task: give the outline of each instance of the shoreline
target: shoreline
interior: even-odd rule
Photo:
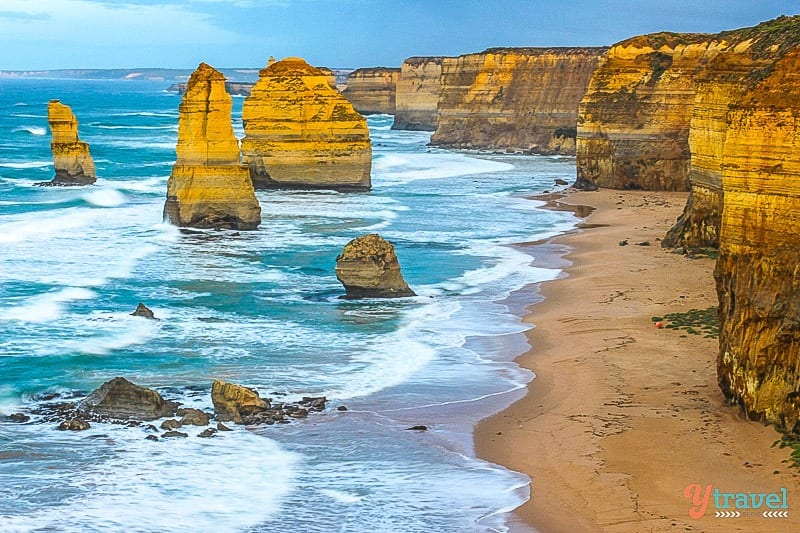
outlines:
[[[563,206],[577,205],[594,207],[575,231],[543,241],[545,245],[564,250],[565,276],[533,286],[528,297],[539,301],[529,306],[523,320],[536,326],[526,334],[531,348],[516,361],[536,374],[522,399],[476,425],[474,433],[476,456],[531,476],[531,498],[516,510],[509,522],[510,530],[567,531],[666,531],[675,529],[713,531],[790,531],[792,519],[765,518],[755,511],[735,519],[715,517],[713,500],[703,518],[691,519],[688,512],[693,503],[683,495],[686,485],[710,485],[724,492],[771,493],[787,488],[791,516],[800,474],[786,465],[790,450],[770,446],[781,436],[770,427],[746,419],[738,407],[727,404],[716,383],[717,340],[675,329],[656,329],[651,317],[717,306],[711,258],[692,259],[661,249],[659,241],[683,209],[686,193],[662,193],[603,190],[596,192],[573,192],[551,201]]]

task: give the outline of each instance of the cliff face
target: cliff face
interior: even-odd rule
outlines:
[[[91,156],[88,144],[79,140],[78,135],[78,122],[70,107],[63,104],[58,100],[51,100],[48,105],[48,121],[52,134],[51,149],[53,156],[55,171],[55,178],[50,182],[45,182],[40,185],[70,186],[75,185],[89,185],[95,183],[96,179],[94,162]]]
[[[730,107],[752,90],[755,82],[764,77],[773,64],[792,48],[794,26],[798,24],[789,18],[766,22],[755,27],[723,32],[713,37],[721,44],[718,53],[709,59],[703,71],[698,75],[689,134],[691,161],[689,175],[691,186],[690,197],[684,212],[661,244],[666,247],[681,246],[688,248],[717,247],[723,207],[723,187],[724,149],[727,137]]]
[[[721,388],[728,397],[742,404],[750,417],[772,422],[800,434],[800,269],[800,158],[797,149],[800,134],[800,39],[796,39],[792,50],[771,66],[751,90],[730,106],[722,167],[723,208],[720,235],[720,254],[715,273],[720,304],[720,352],[718,360],[718,375]],[[800,36],[800,17],[782,20]],[[780,49],[770,52],[779,56]]]
[[[256,229],[260,221],[260,208],[250,179],[248,167],[241,164],[238,142],[234,134],[231,121],[232,100],[225,89],[224,75],[202,62],[191,77],[180,105],[177,158],[167,185],[167,198],[164,209],[164,218],[175,225],[207,228]]]
[[[438,105],[441,89],[443,57],[413,57],[405,60],[401,67],[401,72],[397,82],[395,119],[392,129],[402,130],[435,131],[438,124]]]
[[[548,154],[574,154],[578,105],[585,92],[591,77],[605,52],[606,48],[520,48],[516,49],[491,49],[481,53],[444,59],[442,67],[442,87],[439,102],[439,124],[431,140],[432,145],[462,148],[501,148]]]
[[[243,117],[245,136],[242,142],[243,161],[249,165],[252,181],[256,188],[284,187],[293,188],[328,188],[340,190],[368,190],[371,185],[371,145],[366,121],[340,93],[330,87],[325,74],[299,58],[288,58],[271,64],[260,72],[260,77],[243,106]]]
[[[375,68],[364,68],[355,70],[349,75],[346,88],[342,93],[353,105],[354,109],[358,112],[365,115],[372,114],[395,114],[397,82],[400,75],[400,68],[390,68],[379,67]]]
[[[703,34],[678,34],[660,33],[631,38],[612,47],[603,63],[593,76],[587,92],[580,104],[577,137],[577,187],[590,188],[598,187],[675,191],[688,190],[690,153],[688,137],[697,86],[697,76],[703,71],[704,65],[725,47],[712,36]]]

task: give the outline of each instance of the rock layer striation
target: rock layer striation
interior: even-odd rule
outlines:
[[[373,67],[357,69],[349,75],[346,88],[342,93],[352,104],[357,112],[364,115],[375,114],[396,114],[396,98],[397,82],[400,75],[400,68]]]
[[[585,93],[592,75],[606,52],[607,48],[495,48],[479,53],[443,59],[442,68],[441,95],[438,102],[438,126],[431,139],[431,145],[472,149],[498,149],[547,154],[574,154],[579,102]]]
[[[243,107],[245,137],[242,143],[243,160],[249,167],[253,184],[257,188],[326,188],[340,190],[368,190],[371,186],[371,144],[366,121],[338,91],[329,86],[326,74],[299,58],[289,58],[272,63],[260,71],[260,77]]]
[[[232,101],[225,88],[225,79],[222,74],[205,63],[201,63],[190,78],[180,106],[177,158],[167,185],[167,198],[164,208],[164,218],[175,225],[202,228],[221,228],[253,230],[260,224],[260,208],[250,179],[248,167],[240,163],[239,145],[233,131],[231,120]]]
[[[438,124],[438,105],[442,87],[442,65],[445,58],[438,56],[432,57],[412,57],[405,60],[401,67],[401,72],[397,81],[395,118],[392,129],[401,130],[424,131],[435,131]]]
[[[51,149],[53,156],[55,171],[55,176],[52,181],[39,184],[40,185],[66,186],[79,185],[90,185],[96,182],[95,166],[87,143],[80,141],[78,134],[78,122],[70,107],[57,100],[51,100],[48,105],[48,121],[52,134]]]

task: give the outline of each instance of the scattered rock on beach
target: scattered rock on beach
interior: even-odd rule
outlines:
[[[187,438],[188,434],[184,432],[176,431],[166,431],[162,436],[162,438]]]
[[[208,428],[198,434],[198,437],[203,438],[210,438],[215,436],[218,431],[217,429],[212,428]]]
[[[7,417],[3,417],[12,422],[21,423],[25,423],[30,421],[30,416],[23,413],[13,413]]]

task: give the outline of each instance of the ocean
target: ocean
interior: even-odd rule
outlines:
[[[472,439],[473,424],[521,397],[533,375],[512,360],[528,348],[521,317],[534,283],[559,277],[560,270],[537,265],[536,248],[525,244],[565,232],[578,222],[571,213],[546,210],[530,196],[555,188],[554,179],[574,179],[573,158],[454,152],[427,147],[430,133],[391,131],[392,116],[369,116],[374,155],[371,193],[258,191],[263,221],[258,232],[201,231],[185,234],[161,220],[167,180],[174,160],[180,95],[165,92],[166,83],[146,81],[36,80],[0,80],[0,301],[0,415],[29,410],[53,395],[77,399],[117,375],[158,390],[165,396],[211,412],[210,387],[215,378],[251,387],[279,401],[322,395],[329,399],[327,410],[288,424],[235,430],[210,439],[197,438],[198,428],[188,438],[149,442],[146,430],[96,422],[86,432],[59,432],[52,423],[0,423],[0,531],[76,531],[418,532],[507,531],[512,510],[529,498],[528,477],[474,457]],[[334,274],[335,257],[351,238],[376,231],[395,245],[404,276],[418,296],[407,299],[347,301]],[[72,107],[97,165],[98,184],[81,188],[33,187],[53,177],[46,103],[55,98]],[[129,316],[143,301],[161,321]],[[242,138],[241,98],[234,98],[234,130]],[[428,431],[407,431],[412,425],[427,425]]]

